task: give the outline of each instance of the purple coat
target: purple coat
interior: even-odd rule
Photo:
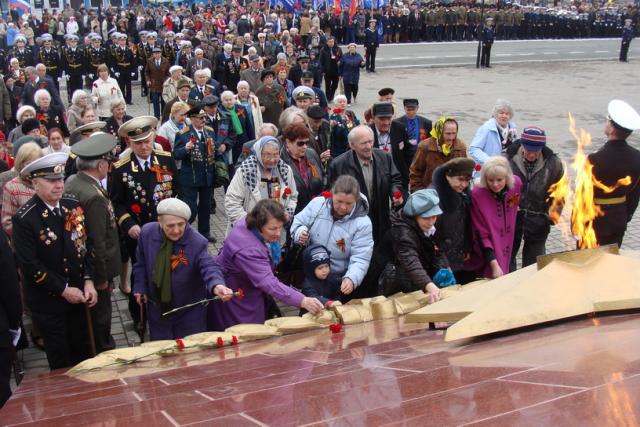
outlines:
[[[137,260],[133,268],[134,274],[133,293],[146,294],[149,298],[145,312],[148,320],[151,340],[170,339],[175,339],[207,330],[206,306],[198,306],[186,309],[173,315],[168,319],[161,319],[160,307],[151,300],[156,291],[152,281],[153,271],[157,254],[163,242],[164,235],[158,222],[153,222],[143,225],[137,247]],[[184,250],[188,265],[180,263],[172,273],[171,277],[172,287],[172,307],[177,307],[198,301],[211,296],[212,289],[215,285],[224,284],[224,278],[220,269],[213,258],[207,251],[208,241],[191,227],[188,223],[184,235],[174,243],[173,254],[177,255],[180,250]]]
[[[491,277],[491,269],[484,256],[483,247],[492,249],[499,265],[505,274],[509,272],[509,267],[513,246],[516,220],[522,183],[518,176],[514,176],[514,186],[507,191],[503,200],[497,200],[489,189],[478,186],[474,187],[471,194],[471,216],[473,235],[473,246],[470,258],[464,265],[464,269],[468,271],[475,271],[479,277]]]
[[[222,331],[231,326],[241,323],[262,323],[266,320],[265,307],[265,293],[286,304],[299,307],[304,297],[302,293],[281,283],[275,276],[271,266],[270,258],[266,245],[260,241],[246,226],[245,217],[241,217],[234,225],[226,239],[216,260],[224,274],[226,285],[234,291],[240,288],[244,290],[244,297],[241,301],[234,299],[224,303],[216,301],[209,306],[209,329]]]

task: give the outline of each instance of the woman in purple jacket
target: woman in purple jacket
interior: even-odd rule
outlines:
[[[174,308],[193,303],[212,296],[218,296],[224,300],[231,299],[232,291],[224,285],[224,279],[219,267],[207,251],[208,241],[188,224],[191,213],[187,204],[177,198],[169,198],[161,201],[157,206],[158,222],[152,222],[143,226],[139,237],[137,249],[137,260],[134,266],[134,281],[133,292],[138,304],[145,304],[151,340],[175,339],[207,330],[207,308],[201,305],[189,308],[163,318],[162,314]]]
[[[518,210],[522,184],[520,178],[514,175],[507,159],[500,156],[488,158],[482,167],[480,178],[480,183],[473,188],[471,196],[471,215],[473,242],[472,252],[469,260],[465,263],[464,270],[477,272],[477,277],[496,278],[508,273],[513,245],[516,218]]]
[[[289,220],[280,203],[269,199],[265,199],[258,202],[248,215],[239,219],[234,225],[226,239],[216,261],[223,271],[226,284],[234,291],[242,287],[245,296],[242,300],[235,299],[224,303],[216,301],[209,306],[209,329],[222,331],[231,326],[241,323],[262,323],[266,320],[265,307],[265,298],[267,294],[286,304],[301,308],[315,314],[323,310],[323,305],[315,298],[306,297],[299,291],[280,282],[274,275],[275,267],[279,264],[281,255],[280,238],[283,225]]]

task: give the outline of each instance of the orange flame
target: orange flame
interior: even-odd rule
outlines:
[[[593,174],[593,167],[584,151],[584,147],[591,145],[591,135],[583,129],[577,132],[573,116],[569,113],[569,129],[577,143],[576,154],[570,168],[575,172],[574,185],[575,190],[572,190],[567,167],[563,162],[565,172],[561,180],[551,186],[548,192],[548,198],[552,203],[549,209],[549,215],[552,221],[560,226],[563,236],[568,237],[571,233],[577,241],[580,249],[593,248],[599,246],[597,241],[593,224],[594,220],[603,214],[601,209],[594,202],[594,188],[597,188],[609,194],[621,186],[625,186],[631,184],[631,178],[628,176],[619,180],[612,186],[607,186],[595,178]],[[570,227],[561,215],[562,209],[566,203],[571,212]]]

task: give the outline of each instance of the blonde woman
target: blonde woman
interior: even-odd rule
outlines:
[[[93,83],[91,96],[93,102],[97,107],[97,114],[101,121],[106,121],[111,115],[111,106],[114,100],[125,102],[124,97],[119,87],[117,80],[109,76],[109,68],[104,64],[102,64],[97,67],[99,78]]]

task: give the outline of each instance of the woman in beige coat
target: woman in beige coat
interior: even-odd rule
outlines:
[[[91,94],[93,103],[98,107],[96,108],[98,116],[101,121],[105,121],[111,117],[111,106],[114,100],[118,100],[124,103],[125,101],[116,79],[109,76],[109,70],[105,64],[101,64],[97,69],[99,77],[92,85],[92,92]]]

